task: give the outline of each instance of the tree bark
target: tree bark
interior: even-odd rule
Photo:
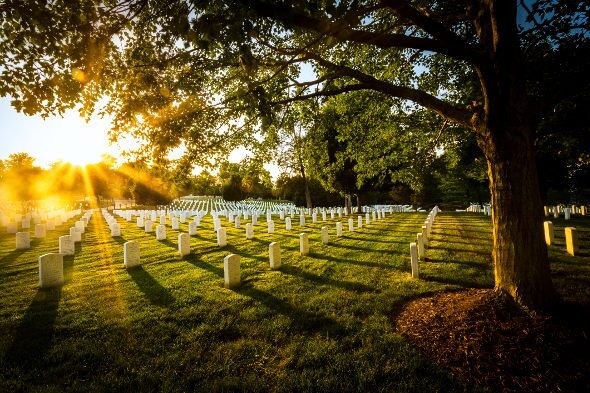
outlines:
[[[544,308],[554,303],[556,296],[552,283],[546,245],[544,239],[542,205],[531,138],[532,132],[529,128],[523,126],[515,128],[508,127],[503,131],[495,130],[493,139],[489,139],[484,145],[487,159],[492,209],[493,235],[493,256],[495,271],[495,288],[510,295],[519,303],[532,308]]]
[[[355,194],[357,201],[357,213],[359,213],[359,215],[362,211],[362,206],[360,193],[356,193],[358,194]]]
[[[516,20],[516,5],[514,1],[492,0],[481,0],[471,3],[474,25],[483,48],[475,63],[483,94],[483,108],[472,117],[472,124],[487,161],[492,210],[493,234],[493,256],[495,272],[495,289],[511,296],[519,303],[534,309],[544,308],[553,304],[557,297],[552,284],[546,245],[543,234],[543,212],[533,145],[535,121],[529,108],[525,85],[524,69],[518,39]]]

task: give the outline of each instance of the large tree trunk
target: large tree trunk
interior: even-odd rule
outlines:
[[[492,209],[493,233],[493,257],[495,269],[495,286],[497,290],[507,293],[519,303],[534,308],[542,308],[554,303],[556,295],[552,284],[546,246],[543,231],[543,213],[530,128],[520,126],[515,128],[507,127],[503,130],[494,130],[494,136],[488,140],[484,147],[487,159]]]
[[[542,221],[543,212],[533,146],[535,120],[529,108],[525,85],[525,77],[516,24],[516,2],[504,0],[481,0],[470,3],[474,24],[482,46],[485,50],[475,61],[484,99],[482,110],[471,119],[478,137],[478,142],[487,158],[492,208],[493,234],[493,257],[495,269],[495,286],[497,290],[507,293],[520,303],[533,308],[543,308],[552,304],[557,297],[552,284],[546,246],[544,241]]]

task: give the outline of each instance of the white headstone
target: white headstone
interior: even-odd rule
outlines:
[[[75,222],[75,226],[80,232],[81,233],[85,233],[85,225],[86,225],[84,221],[80,220],[79,220]]]
[[[30,248],[30,233],[28,232],[17,232],[16,235],[16,249],[26,249]]]
[[[240,286],[240,256],[236,254],[230,254],[224,258],[224,284],[225,288],[231,289],[236,288]]]
[[[121,229],[119,224],[117,223],[111,223],[110,226],[111,235],[112,237],[116,237],[121,236]]]
[[[281,253],[280,244],[276,242],[273,242],[269,244],[269,256],[270,268],[273,270],[279,269],[281,266]]]
[[[139,242],[135,241],[129,241],[124,244],[124,264],[125,268],[130,268],[135,267],[140,265],[140,246]]]
[[[197,233],[197,224],[193,221],[194,222],[189,222],[188,227],[188,232],[189,236],[195,236]]]
[[[63,255],[59,253],[49,253],[39,257],[39,286],[42,288],[46,288],[60,286],[64,284],[63,263]]]
[[[166,238],[166,226],[163,224],[161,224],[156,226],[156,239],[160,241],[161,240],[165,240]]]
[[[166,225],[166,217],[167,216],[164,215],[160,216],[160,220],[159,218],[160,225]]]
[[[27,218],[23,219],[21,225],[22,229],[29,229],[30,227],[30,219],[25,219]]]
[[[292,229],[291,222],[291,218],[289,217],[288,216],[285,220],[285,222],[286,230],[289,231]]]
[[[274,232],[274,222],[273,220],[269,220],[267,221],[268,229],[268,234],[273,234]]]
[[[416,241],[417,247],[418,257],[420,260],[424,260],[425,253],[423,241],[422,233],[418,233],[417,236],[417,243]]]
[[[176,217],[172,217],[171,222],[171,226],[172,230],[177,230],[179,229],[179,225],[178,218]]]
[[[70,235],[75,243],[77,242],[81,242],[81,233],[78,228],[74,227],[71,227],[70,230]]]
[[[302,213],[300,216],[300,225],[301,227],[305,227],[305,217]]]
[[[571,216],[571,212],[570,208],[565,208],[564,210],[564,214],[565,220],[570,220]]]
[[[340,222],[336,222],[336,236],[338,237],[342,237],[342,222],[338,221]]]
[[[186,233],[182,233],[178,235],[178,250],[180,255],[183,256],[190,254],[190,236]]]
[[[69,235],[59,236],[59,253],[67,256],[76,254],[75,253],[75,244],[71,236]]]
[[[329,240],[328,227],[325,226],[321,228],[321,239],[323,244],[329,244]]]
[[[147,219],[146,219],[144,223],[145,233],[149,233],[153,232],[153,225],[151,220]]]
[[[227,245],[227,241],[226,228],[224,227],[219,227],[217,230],[217,242],[219,247],[223,247]]]
[[[566,249],[568,254],[572,256],[576,256],[579,251],[578,240],[578,236],[576,228],[572,227],[566,227],[565,230]]]
[[[418,255],[416,243],[410,243],[410,251],[411,261],[412,277],[415,278],[419,278],[418,265]]]
[[[252,223],[247,223],[246,226],[246,238],[249,239],[253,239],[254,237],[254,231]]]
[[[544,233],[546,244],[549,246],[553,245],[554,241],[554,229],[553,225],[551,221],[545,221],[544,224]]]
[[[365,224],[368,225],[370,224],[370,214],[367,212],[365,215]]]
[[[235,227],[236,229],[240,229],[241,225],[241,222],[240,215],[236,215],[235,220]]]
[[[300,239],[300,254],[303,256],[307,255],[309,253],[309,249],[308,234],[306,233],[302,233],[299,235]]]
[[[312,223],[315,223],[313,224],[317,223],[317,213],[315,212],[313,213],[312,214]]]
[[[354,232],[354,222],[352,218],[349,218],[348,221],[348,229],[350,232]]]
[[[359,215],[358,218],[358,229],[361,229],[363,225],[363,221],[362,216]]]
[[[421,229],[422,229],[422,240],[425,250],[428,246],[428,241],[427,226],[425,225],[423,225]]]

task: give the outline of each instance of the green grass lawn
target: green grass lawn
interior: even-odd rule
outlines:
[[[265,217],[260,217],[253,240],[245,239],[245,224],[239,231],[222,219],[227,229],[229,246],[218,248],[211,218],[206,216],[191,243],[192,254],[183,258],[177,257],[177,232],[167,227],[168,240],[162,242],[120,218],[123,238],[112,238],[100,213],[95,213],[74,257],[64,257],[66,283],[61,289],[38,290],[37,256],[57,250],[57,238],[66,233],[73,222],[66,223],[41,241],[33,240],[31,250],[14,251],[14,235],[0,234],[0,391],[241,391],[412,391],[416,392],[484,390],[461,382],[426,359],[393,329],[391,311],[407,300],[433,292],[468,287],[493,287],[490,218],[469,213],[442,213],[436,218],[427,255],[428,261],[420,264],[421,280],[410,279],[409,247],[426,217],[426,213],[396,213],[350,234],[344,222],[344,237],[335,239],[335,222],[312,224],[309,216],[307,228],[299,228],[297,215],[293,220],[293,230],[287,233],[283,222],[275,217],[275,234],[267,235]],[[564,221],[554,220],[557,245],[550,250],[555,284],[567,299],[590,302],[590,218],[576,218],[569,222],[578,228],[583,256],[566,256],[563,231]],[[223,289],[223,258],[231,252],[241,255],[241,288],[234,290]],[[142,267],[127,271],[123,266],[123,243],[132,240],[141,242]],[[268,262],[268,244],[276,240],[282,246],[282,270],[271,272]],[[299,257],[298,233],[310,233],[310,256]],[[321,245],[320,227],[329,225],[331,245]],[[181,232],[188,232],[188,224],[181,224]]]

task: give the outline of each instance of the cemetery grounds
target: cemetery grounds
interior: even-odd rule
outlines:
[[[294,215],[291,232],[275,214],[275,234],[267,234],[266,217],[259,217],[252,241],[245,238],[245,220],[239,230],[222,217],[221,224],[227,228],[227,246],[218,248],[211,215],[205,216],[190,242],[191,254],[181,258],[177,251],[177,234],[188,231],[188,220],[175,232],[167,221],[167,240],[159,241],[132,222],[117,218],[123,236],[113,238],[99,210],[93,215],[74,256],[64,256],[65,286],[47,290],[38,289],[38,256],[57,250],[58,237],[67,234],[76,218],[48,232],[45,239],[33,239],[29,250],[15,250],[13,234],[0,233],[0,391],[81,391],[309,391],[324,392],[347,391],[386,392],[477,391],[578,390],[588,386],[588,341],[579,336],[587,331],[590,299],[590,218],[575,216],[566,224],[563,218],[554,220],[556,244],[549,250],[554,283],[567,304],[561,317],[524,316],[522,325],[505,327],[508,334],[513,329],[530,329],[532,353],[522,349],[523,364],[502,358],[506,353],[493,354],[492,346],[525,345],[485,334],[486,324],[479,328],[470,319],[479,309],[448,300],[455,294],[469,293],[485,302],[501,302],[486,290],[493,287],[491,219],[483,214],[440,212],[435,220],[425,261],[420,261],[420,279],[411,279],[409,248],[426,217],[426,213],[394,213],[361,228],[350,232],[343,216],[343,238],[335,238],[335,218],[313,224],[308,214],[305,227],[299,227],[299,215]],[[241,286],[233,290],[224,289],[223,258],[232,252],[241,256]],[[140,243],[142,267],[126,270],[123,265],[123,243],[134,240]],[[565,254],[564,226],[574,226],[579,230],[581,256],[572,257]],[[477,346],[451,347],[441,338],[456,332],[479,334]],[[267,251],[271,241],[281,243],[282,269],[270,270]],[[299,233],[309,233],[310,255],[299,256]],[[320,227],[329,226],[330,243],[324,246],[320,240]],[[449,332],[440,320],[445,315],[460,326]],[[502,321],[502,314],[482,316],[492,325]],[[488,359],[481,352],[492,352]]]

